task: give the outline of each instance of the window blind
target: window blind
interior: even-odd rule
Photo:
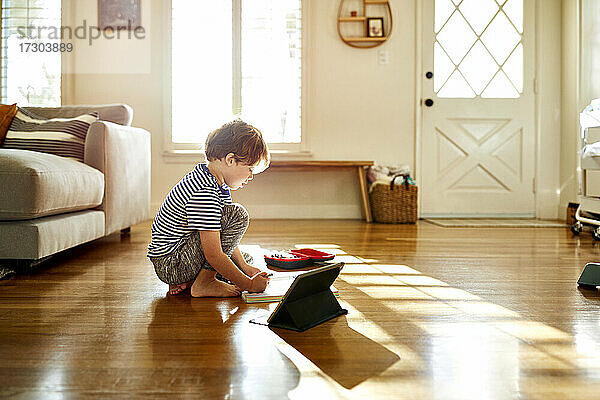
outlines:
[[[61,51],[33,51],[32,46],[26,46],[33,43],[45,46],[45,50],[55,43],[60,44],[60,38],[48,38],[50,26],[60,30],[61,20],[61,0],[1,0],[1,54],[0,73],[1,99],[2,103],[16,103],[22,106],[57,106],[61,104]],[[30,26],[33,33],[28,37],[28,30]]]

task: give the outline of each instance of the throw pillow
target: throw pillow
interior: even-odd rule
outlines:
[[[11,123],[13,119],[17,112],[17,104],[11,105],[0,105],[0,145],[2,144]]]
[[[86,136],[90,125],[98,119],[98,113],[94,112],[71,118],[60,118],[48,119],[36,115],[20,107],[11,123],[4,142],[3,148],[28,150],[48,153],[84,162],[84,149]]]

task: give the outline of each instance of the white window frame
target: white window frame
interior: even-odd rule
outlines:
[[[165,7],[163,11],[165,32],[163,36],[164,44],[163,68],[164,72],[163,95],[164,102],[163,115],[163,159],[168,163],[178,163],[201,162],[206,160],[202,143],[175,143],[172,139],[172,1],[160,2]],[[311,53],[309,48],[310,44],[308,24],[308,17],[310,13],[309,0],[301,0],[301,18],[302,22],[301,43],[302,47],[301,54],[301,143],[268,143],[272,159],[293,157],[308,158],[312,157],[307,126],[309,105],[309,64],[308,59]],[[241,74],[239,57],[233,60],[233,70]],[[233,44],[237,53],[241,52],[240,43],[234,37]],[[240,19],[241,15],[234,11],[240,7],[234,7],[233,19]],[[235,83],[239,81],[234,78],[234,90],[241,90]],[[239,108],[240,104],[234,104],[234,108]],[[239,4],[240,0],[231,0]]]

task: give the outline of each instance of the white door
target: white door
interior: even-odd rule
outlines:
[[[421,172],[421,216],[535,216],[534,182],[535,143],[534,138],[535,105],[533,89],[534,79],[534,0],[423,0],[422,65],[422,127],[420,160]]]

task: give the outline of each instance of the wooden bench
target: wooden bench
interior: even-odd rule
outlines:
[[[320,170],[332,168],[343,169],[353,169],[357,171],[359,188],[361,197],[361,205],[363,213],[363,218],[368,222],[373,222],[369,200],[365,168],[374,165],[374,161],[317,161],[313,160],[305,161],[281,160],[271,161],[270,168],[292,170],[296,171],[311,170],[319,169]]]

